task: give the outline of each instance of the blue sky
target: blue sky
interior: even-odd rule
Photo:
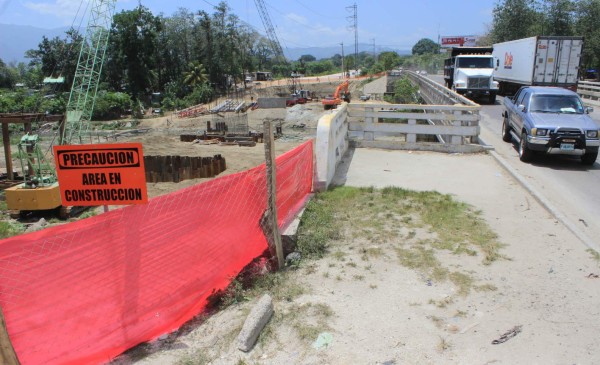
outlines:
[[[348,7],[356,3],[359,43],[375,44],[376,47],[391,47],[399,49],[410,49],[420,38],[429,38],[437,42],[438,35],[445,36],[476,35],[484,34],[492,22],[492,9],[498,0],[411,0],[368,1],[350,0],[345,1],[333,0],[264,0],[278,37],[284,48],[332,46],[342,43],[350,49],[354,42],[354,32],[350,28],[352,22],[347,18],[354,14]],[[82,0],[0,0],[0,24],[30,25],[49,29],[72,25]],[[186,8],[193,11],[203,10],[212,13],[212,5],[218,4],[217,0],[117,0],[117,11],[134,9],[139,2],[156,14],[172,15],[179,8]],[[231,0],[226,1],[232,12],[264,34],[264,29],[254,0]]]

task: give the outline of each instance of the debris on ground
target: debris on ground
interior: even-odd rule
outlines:
[[[331,344],[333,340],[333,336],[332,334],[327,332],[324,332],[319,334],[316,340],[313,344],[313,348],[317,349],[328,348]]]
[[[492,344],[501,344],[514,337],[519,333],[520,333],[522,329],[522,325],[517,325],[510,330],[505,333],[499,338],[493,341],[492,340]]]
[[[261,332],[274,313],[272,299],[268,294],[264,294],[252,309],[245,322],[238,336],[237,341],[239,350],[246,352],[250,351],[253,347]]]

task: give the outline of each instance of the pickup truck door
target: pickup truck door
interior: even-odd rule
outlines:
[[[523,128],[525,117],[525,112],[518,107],[521,105],[525,105],[526,112],[529,106],[530,97],[531,93],[527,92],[527,90],[523,90],[516,95],[515,94],[514,109],[512,113],[510,113],[510,122],[514,130],[520,135],[520,133]]]

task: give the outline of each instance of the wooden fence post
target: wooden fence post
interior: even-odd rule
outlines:
[[[11,155],[10,140],[9,127],[8,123],[2,123],[2,134],[4,149],[5,158],[7,171],[7,176],[9,180],[15,180],[14,176]]]
[[[0,363],[4,365],[21,365],[15,352],[9,337],[3,313],[0,307]]]
[[[282,243],[277,221],[276,192],[276,170],[274,144],[274,137],[272,129],[272,125],[270,120],[266,120],[263,122],[264,126],[264,139],[265,149],[266,167],[268,194],[268,220],[272,230],[272,240],[267,237],[270,246],[274,244],[279,269],[283,269],[284,261]],[[270,247],[272,252],[272,247]]]

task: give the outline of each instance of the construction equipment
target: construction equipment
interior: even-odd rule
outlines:
[[[262,21],[265,28],[266,34],[276,59],[286,66],[290,66],[284,55],[281,45],[278,39],[265,4],[263,0],[255,0],[255,3]],[[296,100],[299,98],[298,91],[302,89],[302,86],[299,79],[300,75],[297,71],[293,71],[287,79],[288,87],[293,105],[297,104]],[[258,81],[258,74],[257,79]]]
[[[344,101],[346,102],[350,102],[350,93],[348,90],[349,86],[349,82],[346,80],[338,85],[332,97],[326,97],[322,99],[322,103],[324,107],[324,110],[334,109]]]
[[[82,40],[78,61],[66,111],[66,122],[61,124],[59,144],[66,145],[74,142],[83,143],[83,137],[87,134],[93,110],[108,41],[116,0],[93,0],[90,6],[90,13],[85,35]],[[59,209],[59,216],[65,219],[69,212],[69,207],[61,206],[61,197],[55,170],[46,160],[41,150],[38,136],[28,134],[23,137],[18,145],[25,179],[24,183],[5,190],[7,206],[11,212],[11,216],[15,217],[29,211],[34,211]]]

